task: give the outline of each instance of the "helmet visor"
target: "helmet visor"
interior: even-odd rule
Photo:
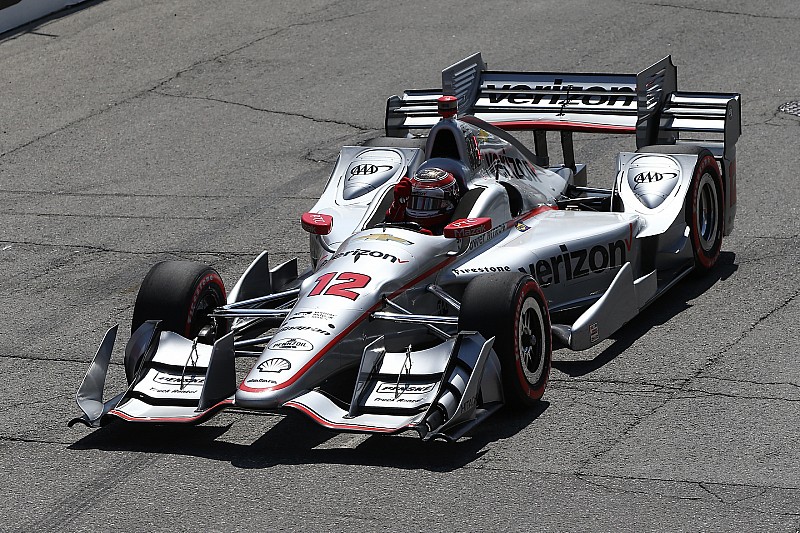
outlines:
[[[412,195],[409,200],[407,207],[412,210],[418,211],[437,212],[444,208],[447,202],[442,198],[439,198],[421,195]]]

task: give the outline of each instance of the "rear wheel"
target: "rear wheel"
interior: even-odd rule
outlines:
[[[695,145],[655,145],[641,148],[636,153],[690,154],[697,156],[689,191],[687,193],[685,210],[686,222],[690,229],[695,266],[698,270],[703,271],[711,269],[718,259],[722,245],[724,213],[724,191],[722,178],[715,158],[708,149]]]
[[[550,372],[552,351],[551,327],[549,314],[544,296],[536,281],[528,275],[504,272],[482,275],[470,281],[465,290],[459,315],[459,330],[477,330],[486,338],[495,337],[493,348],[500,361],[504,392],[507,404],[513,407],[526,407],[534,405],[543,395]]]
[[[686,215],[691,234],[691,238],[696,268],[703,271],[711,269],[717,261],[720,253],[723,234],[723,190],[722,181],[716,161],[711,154],[707,153],[699,159],[695,167],[690,189],[687,195]]]

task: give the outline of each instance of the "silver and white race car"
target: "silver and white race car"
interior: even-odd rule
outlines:
[[[736,209],[735,144],[741,132],[739,94],[677,92],[676,71],[669,56],[637,75],[510,72],[488,71],[479,53],[442,71],[442,89],[406,92],[387,101],[386,136],[360,146],[344,146],[319,202],[300,219],[310,238],[310,269],[299,274],[296,259],[271,269],[266,251],[254,260],[228,294],[216,270],[194,262],[160,262],[146,275],[138,294],[124,360],[128,389],[107,402],[102,393],[118,327],[109,329],[76,395],[84,416],[71,420],[95,427],[117,420],[153,423],[199,423],[225,407],[263,411],[299,410],[321,425],[339,431],[391,433],[415,429],[423,439],[455,440],[504,405],[527,407],[541,399],[549,377],[553,338],[573,351],[586,349],[605,339],[690,272],[714,267],[723,237],[732,231]],[[386,221],[395,183],[425,167],[455,169],[462,178],[463,196],[442,235],[425,234],[415,223]],[[587,187],[586,165],[575,163],[572,132],[635,133],[637,151],[620,153],[610,189]],[[548,155],[547,131],[560,131],[562,164],[552,165]],[[528,148],[507,132],[532,130],[534,147]],[[235,361],[242,356],[256,359],[246,374],[237,376]]]

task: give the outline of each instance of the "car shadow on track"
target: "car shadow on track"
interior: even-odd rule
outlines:
[[[572,377],[581,377],[597,370],[610,362],[629,348],[637,340],[648,333],[651,329],[665,323],[690,307],[688,302],[698,297],[719,281],[727,279],[737,271],[738,266],[735,262],[735,252],[722,252],[715,267],[710,271],[701,275],[690,275],[669,290],[653,304],[611,336],[615,342],[591,360],[554,360],[551,366]],[[575,353],[564,350],[562,354]]]
[[[511,437],[533,423],[550,405],[542,400],[536,407],[526,411],[501,410],[457,442],[432,441],[424,442],[412,431],[393,436],[355,434],[351,437],[322,428],[300,413],[290,412],[285,415],[273,415],[279,418],[278,422],[250,445],[225,441],[225,435],[234,424],[214,426],[212,422],[198,426],[156,426],[118,422],[96,430],[68,447],[73,450],[93,450],[139,452],[168,455],[181,455],[230,462],[233,466],[245,469],[266,469],[277,465],[298,464],[333,464],[389,467],[401,469],[419,469],[438,472],[449,472],[467,465],[485,455],[493,442]]]

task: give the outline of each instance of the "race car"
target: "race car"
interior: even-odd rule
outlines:
[[[735,145],[741,131],[739,94],[677,92],[676,70],[669,56],[636,75],[489,71],[478,53],[442,71],[442,88],[393,95],[387,102],[385,137],[342,149],[319,201],[299,219],[310,241],[310,267],[300,274],[296,258],[271,269],[267,252],[260,253],[228,293],[218,273],[206,265],[183,261],[164,261],[151,268],[138,293],[123,361],[129,388],[106,402],[103,389],[118,327],[109,329],[76,395],[84,415],[71,421],[97,427],[115,420],[144,423],[200,423],[224,408],[278,412],[297,409],[324,427],[339,431],[385,433],[415,430],[424,439],[457,440],[504,405],[520,408],[534,406],[546,391],[554,340],[572,350],[588,349],[612,334],[690,272],[712,269],[719,256],[723,236],[732,232],[736,210]],[[574,162],[573,132],[632,133],[638,149],[620,154],[610,188],[587,187],[587,165]],[[453,205],[435,230],[411,217],[396,216],[398,205],[412,213],[415,203],[400,193],[412,185],[426,188],[426,206]],[[548,152],[547,131],[560,131],[562,163],[552,165]],[[533,131],[533,147],[527,147],[508,132]],[[237,376],[236,358],[254,358],[249,370]]]

